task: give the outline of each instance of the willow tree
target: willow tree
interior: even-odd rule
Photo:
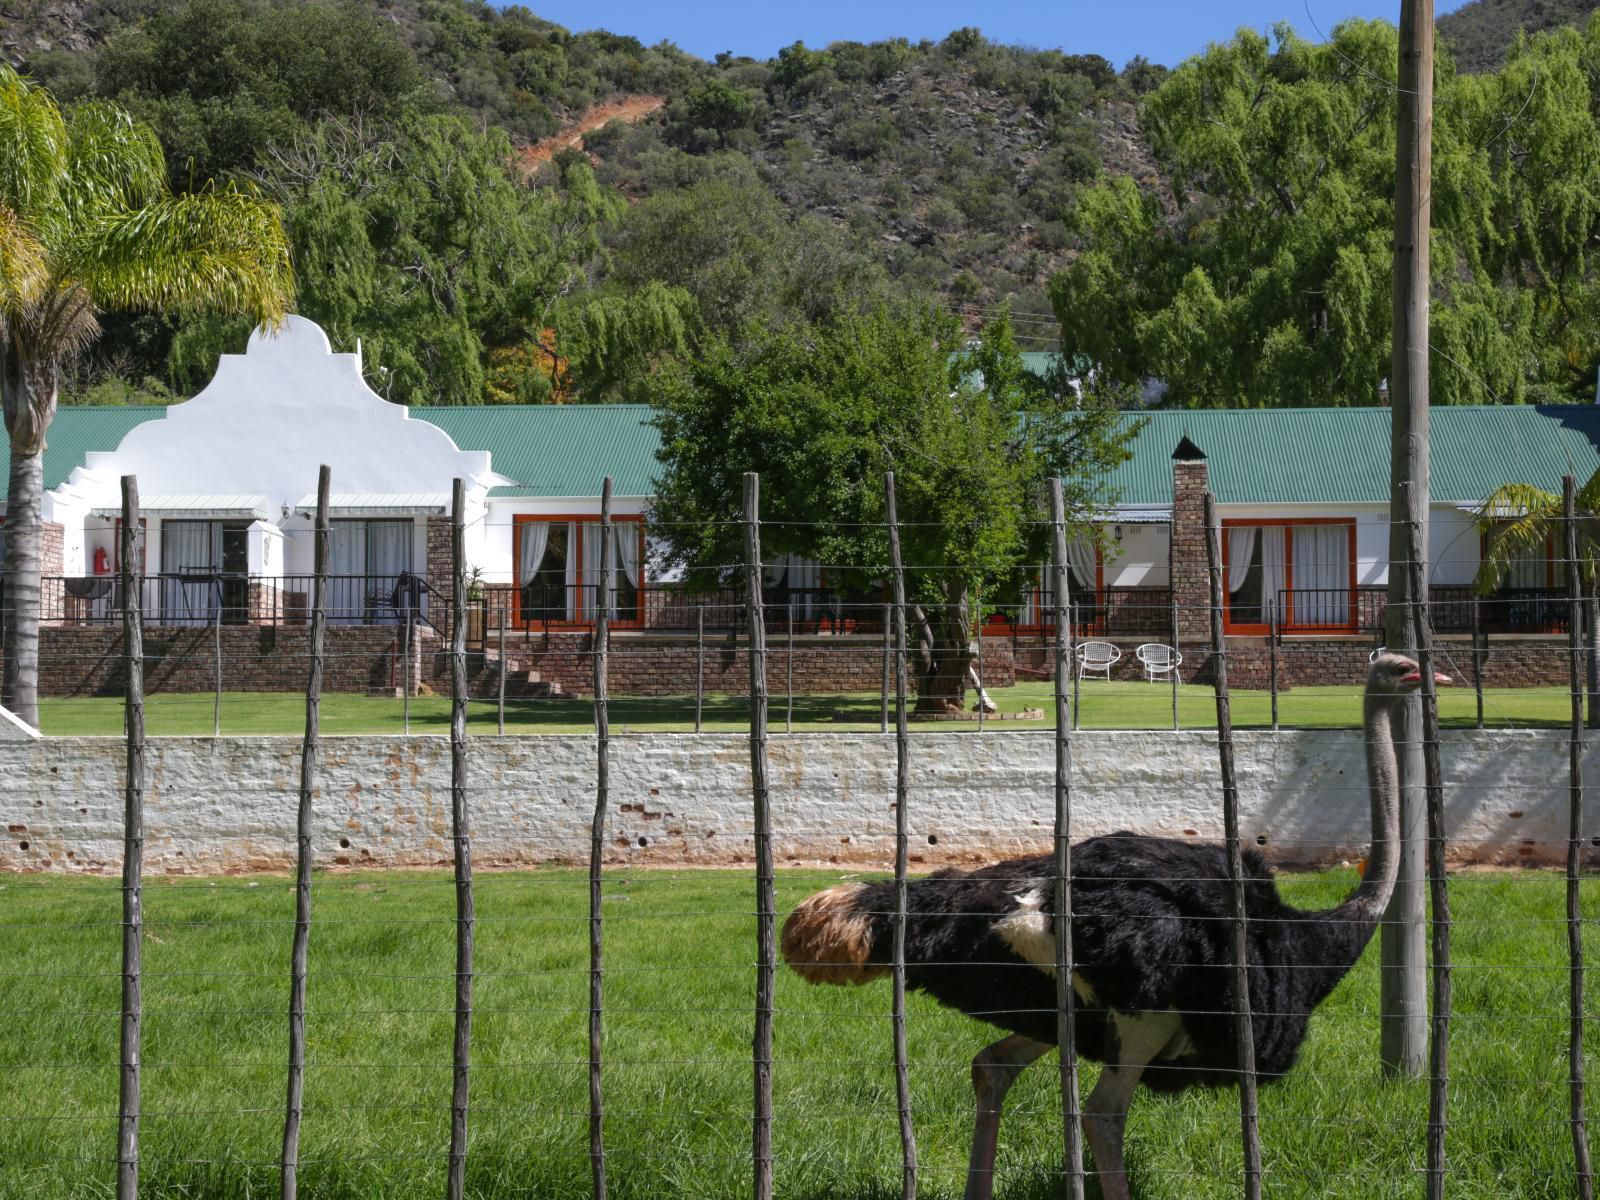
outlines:
[[[6,522],[3,703],[23,719],[37,726],[38,652],[43,491],[42,455],[55,411],[62,365],[98,337],[97,312],[105,309],[210,310],[247,313],[259,321],[279,321],[290,303],[292,280],[288,244],[276,208],[235,189],[176,195],[168,188],[163,154],[154,133],[113,104],[90,102],[63,113],[48,93],[0,63],[0,397],[11,450]]]
[[[1519,564],[1553,559],[1564,562],[1567,570],[1578,570],[1586,647],[1587,724],[1591,729],[1600,727],[1600,583],[1600,470],[1576,492],[1577,562],[1565,562],[1564,496],[1524,483],[1508,483],[1496,489],[1478,510],[1477,524],[1487,543],[1474,586],[1480,596],[1490,595]],[[1575,611],[1568,619],[1580,619]]]
[[[762,474],[762,544],[769,561],[791,555],[822,562],[831,588],[852,582],[863,592],[886,577],[889,558],[884,519],[884,471],[895,470],[919,712],[936,713],[964,706],[977,597],[1015,590],[1028,565],[1041,562],[1045,541],[1044,482],[1063,476],[1069,508],[1080,514],[1106,499],[1099,486],[1109,468],[1124,460],[1131,427],[1108,402],[1085,401],[1026,372],[1005,318],[991,322],[976,347],[965,348],[955,321],[933,308],[879,306],[862,313],[840,312],[824,323],[752,330],[737,342],[719,338],[686,361],[666,365],[649,380],[663,467],[649,519],[672,560],[687,567],[691,586],[735,585],[743,553],[739,521],[743,472]]]

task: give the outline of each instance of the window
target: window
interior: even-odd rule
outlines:
[[[328,576],[328,619],[341,623],[366,623],[399,621],[407,604],[426,610],[426,596],[400,588],[402,577],[413,573],[415,521],[408,519],[336,519],[330,522]]]
[[[223,621],[237,623],[245,620],[248,583],[248,521],[171,519],[161,521],[160,610],[151,616],[157,623],[170,625],[209,624],[220,610]]]
[[[1225,623],[1228,633],[1265,634],[1275,625],[1285,631],[1355,632],[1355,523],[1338,519],[1313,519],[1296,521],[1239,520],[1222,522],[1225,581]]]
[[[587,624],[593,621],[601,580],[601,523],[593,518],[521,516],[514,517],[513,551],[517,619],[524,624]],[[642,620],[645,557],[642,519],[614,518],[616,555],[610,611],[612,620],[622,624],[637,624]]]

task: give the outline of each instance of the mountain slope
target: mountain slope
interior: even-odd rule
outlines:
[[[1438,19],[1436,26],[1440,40],[1449,46],[1459,69],[1475,73],[1496,69],[1504,60],[1507,51],[1517,31],[1533,33],[1566,25],[1583,26],[1600,4],[1597,0],[1474,0],[1461,8]]]

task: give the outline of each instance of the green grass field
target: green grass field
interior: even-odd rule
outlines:
[[[612,1194],[622,1200],[748,1196],[754,886],[744,873],[615,873],[607,877],[607,1138]],[[301,1195],[326,1200],[442,1195],[449,1121],[453,888],[439,874],[319,875],[314,899]],[[151,880],[146,900],[143,1196],[234,1200],[276,1195],[286,1056],[286,978],[294,897],[285,877]],[[0,1197],[33,1200],[111,1196],[117,1098],[119,899],[117,880],[7,876],[0,892],[0,986],[5,1012],[0,1059]],[[1450,1195],[1457,1198],[1553,1200],[1573,1195],[1565,1077],[1567,974],[1562,880],[1546,873],[1469,873],[1453,880],[1456,1021],[1451,1042]],[[586,1054],[587,883],[580,872],[549,870],[480,876],[469,1194],[563,1200],[588,1196]],[[1301,1062],[1287,1079],[1260,1094],[1267,1196],[1407,1199],[1422,1194],[1427,1084],[1384,1082],[1378,1066],[1376,945],[1316,1016]],[[873,1200],[898,1195],[900,1173],[887,984],[849,990],[810,987],[780,969],[775,1030],[776,1195],[804,1200]],[[1137,1099],[1128,1132],[1129,1167],[1140,1200],[1236,1197],[1240,1191],[1236,1092]],[[916,1126],[927,1200],[960,1195],[970,1118],[967,1060],[992,1035],[986,1027],[912,996],[909,1033]],[[1036,1200],[1055,1195],[1061,1143],[1055,1058],[1045,1058],[1015,1088],[1002,1136],[997,1197]],[[1353,884],[1348,872],[1287,877],[1281,885],[1294,903],[1324,906]],[[780,911],[838,874],[787,871],[778,878]],[[1596,895],[1584,898],[1592,957]]]
[[[1157,683],[1089,681],[1082,685],[1079,720],[1083,729],[1171,728],[1172,688]],[[222,733],[240,735],[300,734],[304,726],[304,699],[291,693],[224,693],[221,711]],[[1353,687],[1305,687],[1279,695],[1280,725],[1291,728],[1356,728],[1360,722],[1360,690]],[[1493,727],[1564,727],[1571,717],[1567,693],[1559,688],[1486,690],[1485,719]],[[405,727],[404,706],[399,700],[330,693],[321,702],[321,729],[327,734],[400,733]],[[796,730],[878,730],[880,699],[876,694],[795,696],[792,723]],[[116,735],[122,731],[122,700],[114,697],[44,699],[40,704],[43,732],[52,735]],[[579,733],[593,729],[593,702],[582,699],[507,701],[507,733]],[[693,730],[693,697],[614,698],[609,707],[612,731],[658,732]],[[147,731],[154,735],[208,735],[212,732],[214,697],[210,694],[157,694],[146,700]],[[1025,683],[991,693],[1004,713],[1043,709],[1044,719],[993,722],[992,731],[1054,727],[1053,690],[1049,683]],[[746,698],[719,694],[706,697],[703,728],[713,731],[739,731],[749,727]],[[1215,701],[1210,687],[1185,685],[1179,688],[1179,722],[1184,729],[1215,726]],[[1236,729],[1270,727],[1270,696],[1264,690],[1233,690],[1231,714]],[[410,701],[410,730],[421,733],[448,733],[449,698],[428,695]],[[1469,687],[1440,689],[1441,722],[1447,727],[1466,728],[1476,724],[1475,696]],[[494,734],[498,711],[493,701],[471,701],[468,726],[473,734]],[[784,695],[770,698],[770,728],[782,732],[789,714]],[[941,722],[915,725],[917,731],[976,732],[975,722]]]

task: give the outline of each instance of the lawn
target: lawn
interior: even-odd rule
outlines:
[[[616,872],[606,879],[606,1091],[609,1177],[617,1200],[748,1196],[753,889],[747,874]],[[449,1126],[453,888],[438,874],[319,875],[314,899],[301,1195],[327,1200],[441,1195]],[[143,1195],[231,1200],[276,1195],[286,1050],[286,976],[294,895],[285,877],[153,879],[146,884]],[[0,1198],[38,1200],[112,1195],[117,1090],[119,897],[116,880],[8,876],[0,893],[0,977],[6,1018],[0,1044]],[[1562,880],[1546,873],[1468,873],[1453,880],[1455,1021],[1451,1048],[1450,1196],[1542,1200],[1573,1195],[1565,1078],[1567,977]],[[469,1194],[561,1200],[588,1196],[586,1054],[587,883],[579,872],[545,870],[479,876]],[[1266,1192],[1270,1197],[1411,1198],[1422,1192],[1427,1084],[1384,1082],[1378,1068],[1376,945],[1318,1013],[1299,1066],[1261,1096]],[[780,969],[776,989],[774,1146],[777,1196],[866,1200],[898,1195],[900,1167],[887,987],[812,988]],[[1127,1135],[1130,1168],[1140,1200],[1236,1197],[1240,1191],[1236,1092],[1138,1098]],[[913,1102],[926,1200],[960,1195],[970,1118],[967,1059],[992,1036],[986,1027],[912,996],[909,1026]],[[1055,1060],[1047,1057],[1018,1083],[1002,1133],[997,1197],[1034,1200],[1054,1195],[1061,1146]],[[1294,903],[1325,906],[1353,884],[1351,872],[1286,877],[1282,886]],[[778,880],[780,911],[838,874],[786,871]],[[1596,896],[1584,898],[1592,957]]]
[[[1166,684],[1087,681],[1081,687],[1079,724],[1088,729],[1171,728],[1173,692]],[[304,698],[286,693],[224,693],[220,724],[224,734],[300,734],[304,726]],[[1280,724],[1290,728],[1357,728],[1361,718],[1360,689],[1353,687],[1304,687],[1279,694]],[[1568,693],[1558,688],[1485,690],[1485,723],[1497,727],[1558,727],[1570,720]],[[405,707],[400,700],[332,693],[321,699],[321,729],[327,734],[400,733],[405,727]],[[881,704],[877,694],[797,695],[793,702],[793,727],[798,730],[878,730]],[[46,735],[119,734],[122,730],[122,701],[115,697],[42,699],[41,722]],[[693,697],[635,698],[612,699],[609,709],[613,733],[684,731],[694,729]],[[593,728],[592,701],[573,699],[507,701],[507,733],[581,733]],[[212,694],[156,694],[146,699],[146,730],[153,735],[209,735],[213,730]],[[1053,688],[1049,683],[1031,682],[991,692],[1004,713],[1043,710],[1044,719],[992,722],[991,731],[1054,726]],[[741,731],[749,728],[746,697],[715,694],[705,698],[702,727],[711,731]],[[1179,724],[1184,728],[1214,727],[1216,702],[1209,686],[1179,687]],[[1231,715],[1236,728],[1270,727],[1270,697],[1266,690],[1233,690]],[[448,733],[450,703],[446,697],[426,696],[410,700],[410,730],[419,733]],[[1475,699],[1471,688],[1440,689],[1441,723],[1464,729],[1475,724]],[[471,701],[468,727],[473,734],[495,734],[499,723],[494,701]],[[784,731],[789,714],[782,693],[771,698],[769,718],[773,731]],[[918,731],[976,732],[975,722],[916,723]]]

